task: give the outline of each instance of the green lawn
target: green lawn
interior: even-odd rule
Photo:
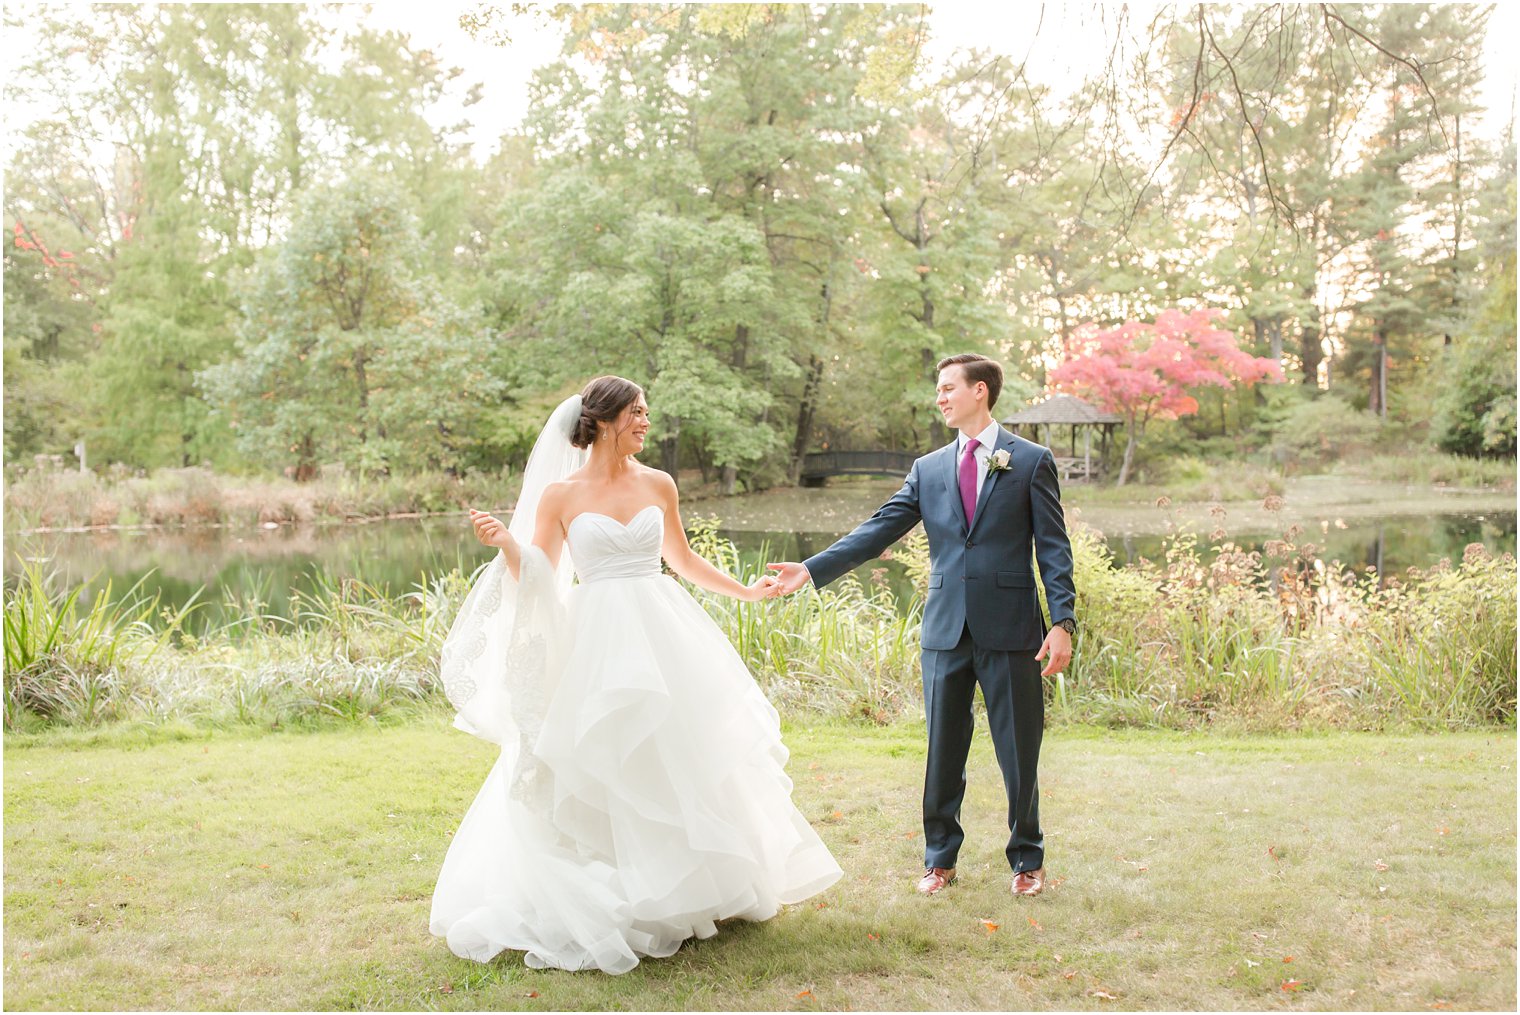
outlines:
[[[491,748],[432,719],[399,727],[296,734],[187,733],[183,739],[129,732],[8,737],[5,747],[4,998],[6,1009],[84,1008],[681,1009],[1261,1009],[1514,1009],[1516,1005],[1516,744],[1514,731],[1426,735],[1329,734],[1255,737],[1054,728],[1045,741],[1042,796],[1052,886],[1037,900],[1009,897],[999,785],[988,740],[977,739],[960,882],[936,899],[917,897],[921,728],[914,724],[878,729],[837,723],[788,729],[797,799],[846,869],[846,878],[823,895],[763,925],[736,924],[622,977],[529,970],[512,954],[485,967],[457,959],[426,930],[431,888],[450,835],[493,760]]]

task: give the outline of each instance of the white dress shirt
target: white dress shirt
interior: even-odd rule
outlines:
[[[987,473],[986,464],[996,446],[1000,428],[995,418],[984,431],[974,436],[980,443],[973,453],[978,465],[976,472],[976,497],[978,504]],[[964,450],[968,439],[964,433],[958,432],[956,450],[957,477],[964,455]]]

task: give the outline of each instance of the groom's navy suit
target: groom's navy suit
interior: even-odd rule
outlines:
[[[958,486],[957,441],[916,460],[901,489],[870,518],[824,551],[803,562],[819,589],[880,553],[922,521],[930,547],[930,576],[921,634],[925,704],[929,737],[924,796],[925,866],[953,868],[964,836],[959,820],[973,721],[974,686],[981,684],[992,737],[1009,801],[1010,839],[1005,853],[1015,873],[1043,867],[1043,838],[1038,819],[1037,761],[1043,730],[1043,692],[1040,665],[1034,658],[1047,632],[1036,591],[1033,561],[1038,561],[1052,624],[1074,616],[1073,564],[1051,451],[999,428],[995,449],[1009,452],[1008,468],[986,474],[969,527]]]

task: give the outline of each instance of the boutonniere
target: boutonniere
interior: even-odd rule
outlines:
[[[988,457],[986,467],[988,474],[1010,470],[1010,452],[1005,449],[997,449]]]

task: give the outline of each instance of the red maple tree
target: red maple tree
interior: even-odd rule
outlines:
[[[1215,325],[1224,312],[1210,308],[1189,313],[1169,308],[1150,323],[1131,320],[1107,330],[1091,323],[1078,327],[1071,344],[1075,355],[1050,372],[1049,385],[1055,390],[1075,395],[1126,418],[1128,439],[1117,485],[1126,483],[1137,444],[1150,420],[1176,418],[1198,412],[1198,402],[1188,392],[1203,386],[1248,387],[1260,381],[1281,381],[1280,364],[1269,358],[1255,357],[1240,349],[1234,334]]]

